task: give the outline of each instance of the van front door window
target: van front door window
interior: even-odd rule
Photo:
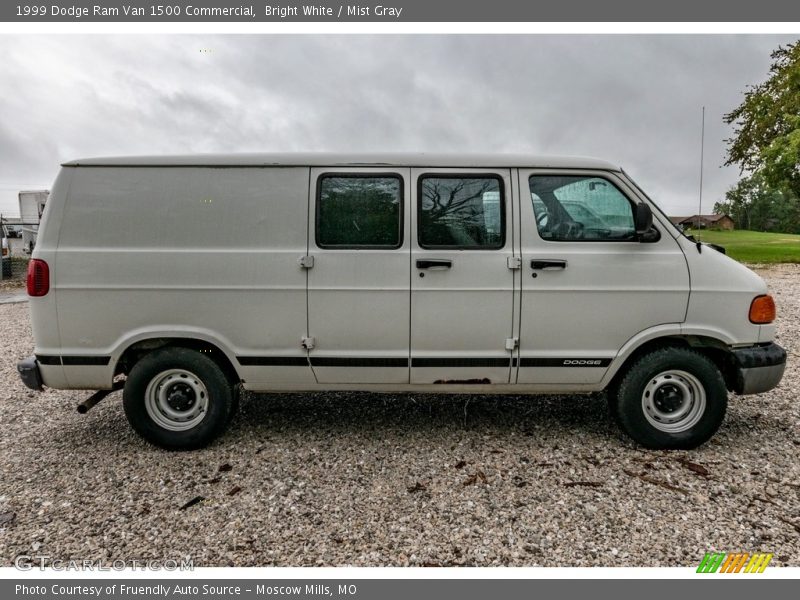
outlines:
[[[543,240],[558,241],[632,241],[636,239],[632,204],[614,184],[600,177],[567,175],[543,175],[531,177],[529,181],[531,198],[539,233]]]

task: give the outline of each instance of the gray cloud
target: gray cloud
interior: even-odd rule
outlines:
[[[61,161],[82,156],[157,153],[279,151],[387,151],[516,152],[592,155],[621,164],[672,214],[694,213],[697,208],[701,106],[706,105],[706,158],[704,207],[708,210],[739,177],[736,168],[721,168],[729,130],[721,116],[739,103],[747,86],[765,79],[772,49],[795,38],[781,36],[618,36],[614,35],[418,36],[350,36],[328,35],[280,36],[5,36],[0,37],[0,88],[0,211],[16,214],[16,187],[49,186]]]

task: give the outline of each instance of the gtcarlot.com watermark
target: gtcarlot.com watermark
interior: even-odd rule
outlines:
[[[15,568],[22,571],[41,570],[70,571],[112,571],[137,570],[150,571],[154,570],[173,571],[185,571],[194,569],[193,559],[189,557],[183,557],[178,559],[55,559],[46,555],[20,555],[15,558],[14,563]]]

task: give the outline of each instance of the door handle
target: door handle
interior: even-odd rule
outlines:
[[[565,269],[567,266],[567,261],[558,259],[531,259],[531,268],[535,270],[548,270]]]
[[[448,269],[452,267],[452,261],[448,259],[420,259],[416,261],[416,267],[419,269],[424,269],[441,270]]]

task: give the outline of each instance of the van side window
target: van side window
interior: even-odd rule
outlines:
[[[399,248],[402,244],[402,203],[403,185],[400,175],[389,174],[377,176],[357,174],[330,174],[321,176],[318,181],[316,208],[316,244],[322,248]]]
[[[572,175],[567,176],[539,175],[530,177],[529,182],[532,204],[539,233],[543,240],[558,241],[636,241],[632,202],[611,182],[601,177]]]
[[[505,245],[505,217],[503,187],[500,177],[492,175],[464,176],[421,176],[419,180],[419,208],[418,241],[421,247],[429,249],[441,248],[470,249],[499,249]]]

